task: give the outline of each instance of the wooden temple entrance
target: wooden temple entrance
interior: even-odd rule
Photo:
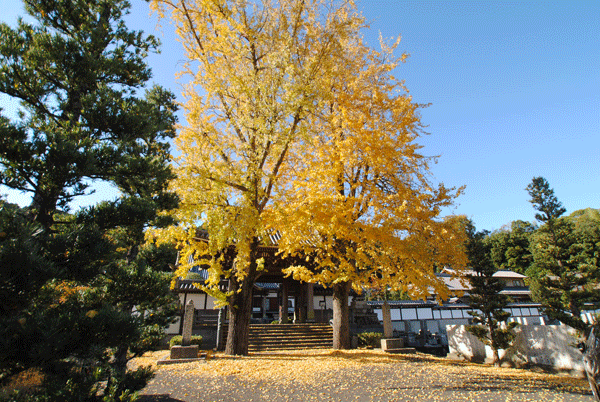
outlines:
[[[259,256],[264,259],[265,272],[255,282],[253,296],[253,309],[251,323],[271,323],[278,320],[281,324],[292,323],[329,323],[333,316],[332,289],[325,289],[322,285],[298,281],[284,275],[283,270],[295,265],[307,265],[306,259],[298,257],[287,257],[283,258],[277,254],[276,238],[271,237],[270,241],[275,245],[265,245],[259,246]]]
[[[306,347],[332,347],[332,328],[329,323],[333,315],[332,291],[319,285],[297,281],[283,274],[283,270],[294,265],[306,264],[306,260],[290,257],[282,258],[279,254],[275,239],[271,238],[258,247],[258,258],[264,258],[264,268],[255,281],[253,288],[249,340],[250,350],[291,349]],[[227,308],[210,311],[213,299],[189,282],[201,282],[208,277],[207,265],[199,258],[194,261],[195,265],[191,272],[196,274],[194,280],[180,278],[180,290],[185,285],[188,290],[182,294],[184,301],[188,296],[201,300],[196,306],[195,332],[204,336],[211,334],[210,338],[215,340],[217,349],[224,345],[227,331],[228,319]],[[235,249],[231,247],[224,251],[223,262],[225,268],[235,261]],[[207,232],[197,231],[197,241],[208,241]],[[224,292],[229,288],[228,280],[223,279],[220,286]],[[212,322],[218,317],[218,322]]]
[[[289,278],[281,278],[279,282],[263,282],[261,277],[254,287],[253,298],[253,305],[251,323],[272,323],[276,321],[283,323],[303,323],[307,322],[328,323],[332,318],[332,291],[319,285],[295,281]]]
[[[322,322],[327,324],[332,317],[332,291],[320,285],[297,281],[284,275],[283,270],[295,265],[307,265],[306,259],[298,257],[281,257],[278,253],[278,235],[274,234],[264,239],[258,248],[257,257],[264,259],[264,269],[256,279],[253,289],[252,311],[251,322],[256,324],[277,321],[283,324],[290,323]],[[235,247],[229,247],[224,253],[224,259],[222,263],[227,270],[235,262]],[[195,240],[208,242],[208,232],[199,229]],[[228,289],[229,283],[224,279],[221,285],[223,290]],[[200,260],[198,264],[199,272],[207,270]],[[206,271],[202,277],[208,278]]]

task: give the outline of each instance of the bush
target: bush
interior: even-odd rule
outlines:
[[[380,347],[380,341],[384,334],[377,332],[366,332],[364,333],[360,333],[356,336],[358,336],[358,347]]]
[[[102,402],[133,402],[138,401],[140,397],[137,391],[143,389],[146,385],[154,376],[154,370],[150,366],[146,367],[141,367],[134,371],[127,371],[123,375],[111,377],[112,383],[105,391]]]
[[[202,336],[198,335],[192,335],[191,337],[190,344],[193,345],[198,345],[200,349],[202,345]],[[172,337],[169,342],[169,346],[172,347],[176,345],[181,345],[182,341],[182,337],[181,335],[177,335],[173,337]]]
[[[68,373],[63,372],[56,375],[46,376],[41,387],[36,386],[14,391],[8,394],[0,391],[0,402],[89,402],[93,401],[112,402],[134,402],[140,399],[138,392],[145,387],[149,380],[154,377],[154,370],[149,367],[140,367],[134,371],[128,370],[123,373],[118,374],[108,367],[87,368],[83,370],[75,370]]]

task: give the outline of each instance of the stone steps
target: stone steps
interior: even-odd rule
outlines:
[[[306,349],[307,348],[331,348],[333,341],[333,328],[327,324],[266,324],[264,325],[251,325],[249,336],[249,351],[254,352],[258,351],[273,350]]]

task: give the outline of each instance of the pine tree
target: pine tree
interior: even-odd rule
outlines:
[[[494,364],[499,366],[500,362],[498,350],[508,348],[515,336],[513,330],[517,323],[513,322],[504,324],[511,314],[504,310],[509,302],[509,297],[501,293],[504,288],[503,282],[493,275],[497,272],[492,262],[490,245],[484,241],[488,233],[484,231],[477,232],[472,222],[468,221],[466,227],[468,239],[466,246],[466,250],[470,265],[474,273],[467,275],[470,284],[469,297],[469,306],[473,309],[470,313],[473,317],[474,325],[467,326],[467,330],[492,349]]]
[[[31,215],[48,230],[54,222],[54,214],[60,210],[66,210],[73,197],[84,194],[92,180],[111,182],[128,196],[149,198],[155,193],[157,203],[168,201],[160,193],[171,173],[166,161],[168,157],[168,144],[164,140],[174,135],[174,96],[160,87],[151,88],[142,99],[136,94],[152,76],[144,60],[146,53],[156,50],[158,44],[155,38],[127,30],[121,18],[130,6],[125,0],[77,2],[62,0],[41,1],[27,0],[24,9],[40,23],[32,26],[20,19],[15,29],[0,23],[0,91],[21,102],[21,117],[13,122],[3,119],[0,140],[0,184],[32,194]]]
[[[590,326],[580,318],[586,304],[590,303],[590,307],[597,306],[600,301],[600,292],[598,288],[600,281],[600,270],[598,266],[598,257],[594,231],[577,230],[574,219],[562,216],[566,210],[558,200],[546,179],[542,177],[535,177],[526,189],[531,197],[530,201],[539,212],[535,217],[542,224],[531,238],[530,250],[533,256],[533,263],[528,272],[533,296],[535,300],[542,304],[545,312],[550,318],[555,319],[580,331],[584,337],[587,333]]]
[[[22,104],[19,119],[0,118],[0,185],[32,194],[31,206],[24,209],[1,202],[0,211],[0,259],[4,278],[2,308],[0,375],[5,379],[12,374],[35,366],[45,375],[42,392],[51,400],[97,400],[103,393],[106,400],[134,400],[133,392],[141,388],[152,375],[151,370],[127,371],[127,360],[151,347],[162,337],[164,328],[174,317],[177,307],[176,298],[169,290],[170,272],[164,272],[165,262],[160,256],[170,254],[143,245],[147,227],[170,223],[159,215],[159,211],[177,206],[177,198],[166,191],[171,172],[168,139],[174,136],[175,110],[174,95],[157,86],[138,95],[152,75],[144,60],[147,53],[157,49],[157,39],[127,29],[122,19],[130,4],[124,0],[74,2],[69,0],[26,0],[25,9],[38,22],[33,25],[20,20],[15,28],[0,24],[0,90]],[[91,181],[109,182],[121,191],[121,197],[69,214],[68,205],[74,197],[85,194]],[[21,270],[4,268],[20,266]]]

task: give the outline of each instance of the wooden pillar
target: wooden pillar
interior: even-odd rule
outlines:
[[[284,324],[289,322],[288,313],[289,289],[289,284],[288,279],[284,278],[281,285],[281,302],[279,307],[279,311],[280,323]]]
[[[297,283],[296,300],[295,312],[296,311],[295,323],[306,323],[307,312],[306,287],[306,283],[301,282]]]
[[[317,322],[323,323],[327,323],[328,322],[328,318],[326,313],[327,303],[326,296],[324,293],[322,296],[322,300],[318,300],[319,312],[319,317]]]
[[[306,296],[307,302],[307,309],[306,320],[309,322],[313,322],[315,321],[314,300],[314,284],[312,283],[308,283],[307,286]]]

